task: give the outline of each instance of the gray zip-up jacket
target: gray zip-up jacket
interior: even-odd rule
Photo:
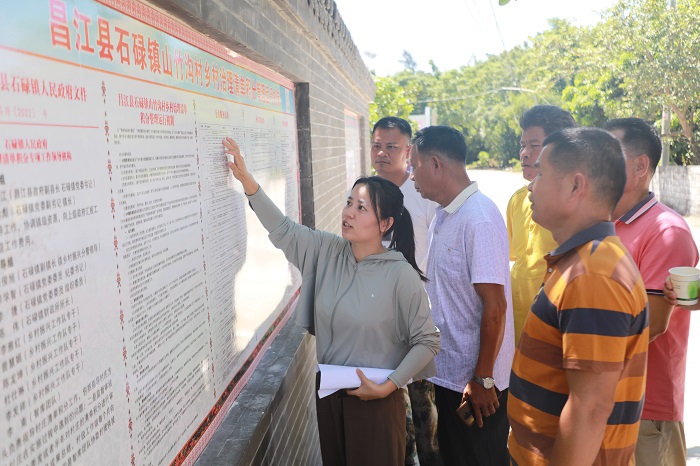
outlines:
[[[369,256],[358,263],[352,252],[350,243],[341,237],[327,232],[312,230],[291,220],[282,213],[261,189],[248,198],[258,218],[269,233],[269,238],[302,273],[302,285],[297,311],[297,322],[315,336],[318,363],[327,364],[395,369],[388,377],[400,388],[412,378],[416,380],[435,375],[434,357],[439,350],[439,332],[432,320],[428,296],[417,273],[400,252],[394,251]]]

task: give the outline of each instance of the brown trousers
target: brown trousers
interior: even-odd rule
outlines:
[[[404,466],[406,441],[405,407],[402,390],[397,390],[384,399],[363,401],[356,397],[346,395],[344,389],[322,399],[316,398],[317,416],[322,457],[324,466]]]

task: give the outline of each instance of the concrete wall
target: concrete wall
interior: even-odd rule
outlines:
[[[687,215],[700,216],[700,166],[659,166],[653,180],[651,188],[659,197],[662,202],[675,210],[682,215],[687,216]]]
[[[303,224],[334,232],[340,232],[340,211],[346,195],[345,150],[345,110],[361,115],[360,128],[364,174],[369,171],[368,104],[374,97],[374,84],[332,0],[147,0],[152,5],[246,57],[275,71],[297,83],[296,92]],[[321,464],[313,398],[315,358],[314,339],[293,324],[293,317],[269,349],[198,461],[197,465],[295,465],[312,466]]]

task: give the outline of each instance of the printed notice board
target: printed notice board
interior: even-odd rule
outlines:
[[[271,244],[227,168],[221,140],[231,135],[240,143],[252,172],[277,204],[293,219],[299,220],[299,188],[293,83],[231,51],[147,5],[133,0],[24,0],[0,13],[0,376],[0,465],[156,465],[193,463],[254,368],[258,357],[288,317],[300,284],[300,275]]]

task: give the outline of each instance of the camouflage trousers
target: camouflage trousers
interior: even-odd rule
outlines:
[[[403,390],[406,409],[406,453],[405,466],[442,466],[438,448],[437,429],[437,410],[435,404],[435,394],[433,384],[425,379],[408,384],[408,390]]]

